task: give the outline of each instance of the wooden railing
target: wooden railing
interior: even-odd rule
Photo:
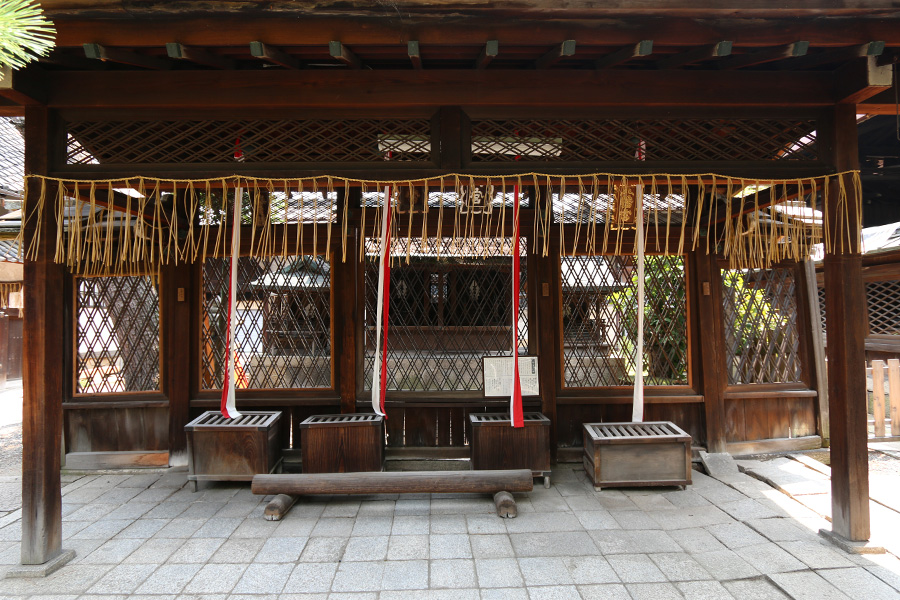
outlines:
[[[889,359],[886,366],[883,360],[873,360],[866,374],[871,375],[872,384],[869,408],[869,438],[900,440],[900,359]]]

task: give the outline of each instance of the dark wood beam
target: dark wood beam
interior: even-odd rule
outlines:
[[[869,56],[856,59],[840,68],[835,74],[835,97],[840,104],[857,104],[890,88],[892,83],[892,65],[877,66],[875,56]]]
[[[763,49],[740,55],[734,55],[717,62],[716,65],[719,69],[725,70],[738,69],[780,60],[800,57],[806,55],[809,47],[809,41],[799,41],[772,48]]]
[[[653,40],[644,40],[632,45],[626,46],[595,61],[595,68],[600,69],[608,68],[626,63],[634,58],[647,56],[652,54]]]
[[[331,56],[335,59],[345,64],[353,69],[362,69],[363,64],[359,57],[348,48],[341,41],[329,41],[329,51]]]
[[[216,18],[213,25],[208,17],[187,16],[177,19],[152,18],[124,19],[111,26],[109,21],[85,16],[74,16],[55,22],[58,48],[81,47],[83,43],[94,42],[109,46],[158,48],[175,38],[185,45],[202,47],[243,45],[260,38],[260,32],[265,31],[265,43],[277,46],[294,46],[300,40],[307,46],[321,46],[337,39],[348,45],[396,45],[399,39],[416,39],[423,45],[482,45],[486,39],[502,39],[507,46],[551,46],[563,39],[577,39],[581,45],[615,47],[633,45],[636,40],[653,40],[656,46],[690,47],[713,44],[722,40],[735,40],[745,48],[764,48],[807,39],[812,46],[833,48],[883,39],[890,47],[900,44],[900,28],[895,18],[853,20],[850,27],[845,19],[800,18],[770,19],[721,18],[713,21],[667,15],[664,19],[638,17],[628,21],[627,28],[619,21],[567,18],[552,20],[543,17],[500,20],[495,18],[463,19],[451,22],[441,19],[425,19],[410,25],[391,18],[364,18],[345,15],[338,17],[311,16],[300,21],[271,14],[252,17],[236,16]]]
[[[202,48],[186,46],[180,43],[174,42],[167,42],[166,47],[167,53],[170,58],[184,60],[197,64],[223,70],[231,70],[235,68],[235,61]]]
[[[721,41],[714,44],[693,49],[683,52],[675,54],[657,61],[656,65],[658,69],[672,69],[707,60],[729,56],[731,53],[733,43],[730,41]]]
[[[786,62],[778,67],[782,69],[799,70],[812,68],[834,63],[850,61],[856,58],[871,56],[879,56],[883,53],[885,46],[885,41],[874,41],[856,45],[843,47],[807,55],[796,60]]]
[[[46,92],[41,81],[42,70],[33,66],[23,71],[13,69],[7,66],[0,66],[0,98],[4,98],[14,104],[22,106],[34,106],[46,104]]]
[[[873,95],[862,102],[857,104],[857,110],[860,114],[875,115],[896,115],[898,109],[893,90],[887,89]]]
[[[475,69],[485,69],[490,63],[499,53],[499,40],[490,40],[485,43],[485,45],[475,62]]]
[[[300,61],[277,47],[271,46],[259,41],[250,42],[250,52],[252,56],[289,69],[301,69]]]
[[[152,56],[145,55],[137,52],[121,48],[108,47],[95,43],[86,43],[83,45],[85,56],[90,59],[99,60],[105,62],[112,62],[154,70],[159,70],[171,68],[171,63],[166,60]]]
[[[189,71],[127,72],[44,72],[41,82],[48,87],[48,103],[55,107],[83,107],[97,109],[117,107],[223,109],[318,107],[325,109],[366,108],[419,108],[457,105],[540,107],[711,107],[804,107],[827,106],[836,102],[834,80],[830,73],[609,70],[605,71],[553,70],[530,72],[526,78],[520,70],[471,70],[379,71],[278,71],[270,70],[231,72]]]
[[[407,52],[414,69],[419,70],[423,69],[422,63],[418,41],[409,41],[407,45]]]
[[[535,68],[540,70],[549,68],[564,58],[575,54],[576,44],[575,40],[566,40],[539,58],[535,63]]]
[[[837,199],[841,191],[836,177],[830,183],[829,193],[832,200],[826,208],[824,237],[832,243],[826,250],[824,261],[825,301],[828,311],[827,356],[831,457],[832,531],[846,540],[861,541],[868,540],[870,535],[865,354],[866,321],[865,304],[860,243],[855,233],[861,224],[854,206],[859,202],[855,187],[847,180],[843,181],[850,210],[843,212]],[[859,169],[855,107],[843,104],[834,108],[830,118],[820,122],[818,142],[822,153],[837,171]]]

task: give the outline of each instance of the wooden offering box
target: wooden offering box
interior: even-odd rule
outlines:
[[[530,469],[535,477],[543,477],[545,487],[549,487],[550,463],[550,420],[539,412],[524,413],[524,428],[515,428],[510,425],[510,415],[505,413],[470,414],[471,434],[471,469],[476,470],[493,470]]]
[[[384,442],[383,417],[373,414],[342,414],[340,415],[315,415],[307,418],[299,426],[301,430],[302,468],[304,473],[336,473],[378,471],[383,470]]]
[[[597,490],[606,487],[685,486],[691,483],[691,436],[670,422],[645,422],[641,423],[584,423],[584,468]]]
[[[207,411],[186,425],[189,468],[188,480],[193,482],[194,491],[198,490],[196,482],[208,480],[231,481],[250,481],[256,474],[271,473],[280,468],[282,462],[279,435],[281,411],[246,411],[238,418],[227,419],[218,411]]]

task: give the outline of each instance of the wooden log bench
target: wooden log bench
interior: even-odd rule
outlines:
[[[265,509],[266,520],[281,520],[300,495],[420,494],[427,493],[492,493],[499,517],[514,518],[518,512],[512,492],[529,492],[533,490],[532,470],[524,469],[511,470],[389,472],[329,473],[305,474],[260,474],[253,477],[251,489],[255,495],[277,495]]]

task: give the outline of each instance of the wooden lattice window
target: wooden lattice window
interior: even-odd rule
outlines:
[[[156,391],[160,389],[159,298],[157,288],[149,276],[76,278],[75,327],[76,347],[75,370],[75,392],[81,394]]]
[[[635,372],[635,344],[637,337],[637,271],[633,256],[568,256],[561,259],[563,354],[564,386],[569,387],[591,387],[633,385]],[[681,256],[648,256],[645,261],[644,370],[646,385],[684,385],[688,383],[687,318],[684,260]]]
[[[723,297],[728,374],[729,384],[780,383],[801,382],[801,366],[794,272],[792,268],[774,268],[768,269],[722,270],[724,289]]]
[[[249,163],[344,163],[392,161],[397,162],[429,162],[431,158],[431,123],[429,119],[312,119],[308,120],[236,120],[68,121],[67,165],[104,164],[222,164],[242,162]]]
[[[815,121],[807,119],[708,119],[628,120],[614,119],[592,120],[552,120],[520,119],[490,120],[472,120],[472,162],[551,162],[661,160],[694,161],[725,160],[777,160],[790,159],[809,160],[817,158],[815,143]]]
[[[452,391],[479,390],[483,388],[482,357],[491,354],[509,354],[512,340],[512,268],[510,239],[459,240],[443,239],[414,240],[408,265],[406,261],[407,241],[396,242],[391,272],[387,378],[387,389],[407,391]],[[365,275],[365,388],[370,390],[375,358],[375,329],[378,273],[377,244],[368,239]],[[520,273],[519,319],[518,324],[519,354],[527,354],[529,317],[526,297],[527,279],[524,267]],[[520,245],[523,266],[526,246],[524,241]]]
[[[868,311],[869,335],[900,335],[900,304],[898,300],[900,296],[900,280],[891,280],[887,281],[875,281],[866,283],[866,294]]]
[[[238,318],[235,337],[239,365],[236,371],[238,388],[265,389],[328,388],[332,387],[331,368],[331,287],[330,264],[324,257],[302,256],[263,258],[241,257],[238,262],[237,307]],[[201,329],[201,389],[221,389],[223,380],[224,343],[227,326],[229,259],[208,259],[203,268],[203,319]]]

